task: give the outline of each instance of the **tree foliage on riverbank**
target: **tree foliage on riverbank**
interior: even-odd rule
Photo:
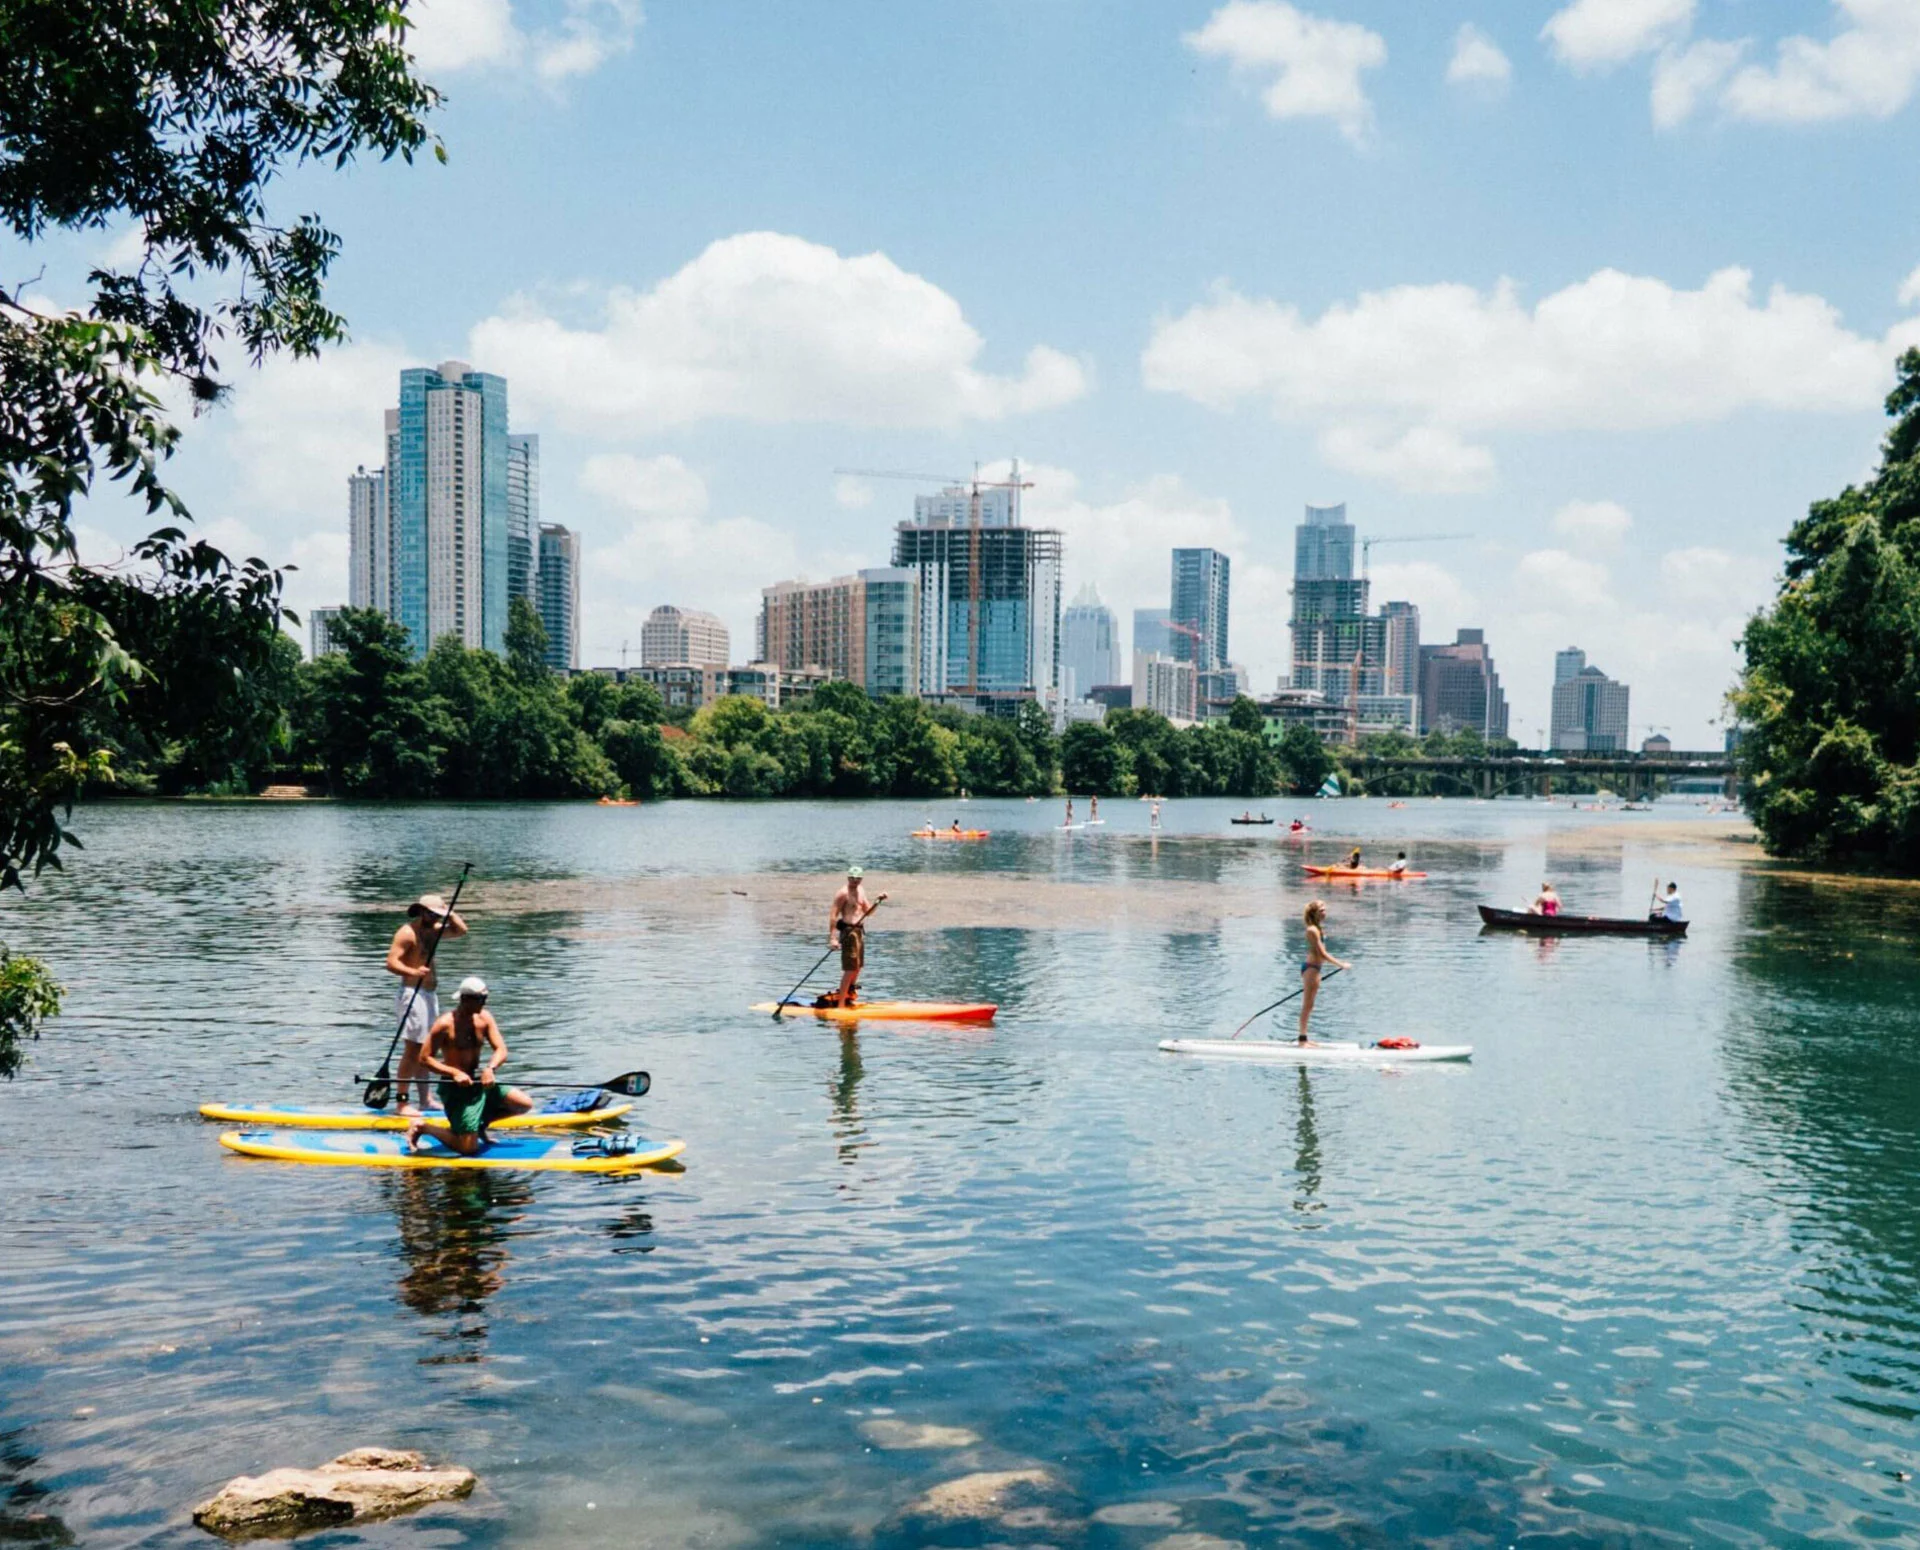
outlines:
[[[1880,468],[1870,480],[1815,504],[1785,539],[1788,555],[1778,599],[1750,621],[1743,638],[1744,670],[1731,700],[1741,732],[1736,752],[1745,806],[1770,854],[1867,864],[1920,874],[1920,350],[1908,350],[1898,363],[1899,382],[1885,404],[1895,423],[1883,442]]]

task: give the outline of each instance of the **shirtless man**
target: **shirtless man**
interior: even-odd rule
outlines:
[[[438,894],[426,894],[407,908],[407,921],[394,933],[384,967],[401,980],[394,1007],[396,1018],[403,1018],[403,1047],[397,1075],[400,1114],[416,1113],[427,1106],[429,1083],[421,1052],[439,1013],[435,972],[429,960],[429,949],[442,937],[462,937],[469,929],[457,913],[449,913],[446,901]],[[417,1084],[419,1107],[409,1103],[409,1089]]]
[[[883,892],[877,901],[869,898],[863,887],[863,868],[851,864],[847,869],[845,885],[835,894],[830,910],[829,948],[840,951],[842,974],[838,987],[831,997],[823,998],[822,1004],[842,1007],[854,1005],[859,977],[864,967],[864,919],[888,897]]]
[[[436,1019],[420,1055],[425,1067],[440,1076],[438,1088],[446,1118],[444,1124],[415,1115],[407,1130],[407,1147],[414,1150],[422,1134],[430,1131],[452,1151],[471,1156],[480,1150],[487,1124],[500,1117],[528,1112],[535,1101],[524,1092],[498,1085],[495,1072],[509,1056],[495,1018],[486,1010],[488,991],[484,981],[471,977],[461,981],[456,1009]]]

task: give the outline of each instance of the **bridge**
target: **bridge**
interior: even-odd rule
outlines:
[[[1343,761],[1349,771],[1370,784],[1382,775],[1398,772],[1444,775],[1459,788],[1469,788],[1482,799],[1514,791],[1551,796],[1555,779],[1610,776],[1612,787],[1630,800],[1652,795],[1659,780],[1721,780],[1731,796],[1735,768],[1731,756],[1722,751],[1672,751],[1658,754],[1612,753],[1546,753],[1519,751],[1476,758],[1351,754]]]

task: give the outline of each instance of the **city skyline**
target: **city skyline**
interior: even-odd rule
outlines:
[[[702,598],[744,640],[768,579],[839,576],[887,558],[873,540],[901,515],[887,486],[834,473],[847,465],[964,474],[983,448],[1018,452],[1032,480],[1024,515],[1065,535],[1070,589],[1092,581],[1121,618],[1160,597],[1168,548],[1210,546],[1235,557],[1236,654],[1262,689],[1285,669],[1289,526],[1301,505],[1348,500],[1365,535],[1473,531],[1455,548],[1381,550],[1373,597],[1415,600],[1430,638],[1480,625],[1512,664],[1515,719],[1544,726],[1551,682],[1531,668],[1574,634],[1635,687],[1635,714],[1689,744],[1711,741],[1744,615],[1769,596],[1786,528],[1870,466],[1898,347],[1920,337],[1920,247],[1905,223],[1872,217],[1910,202],[1914,77],[1891,30],[1903,10],[1728,0],[1622,8],[1614,30],[1542,25],[1572,8],[1187,4],[1100,16],[1100,66],[1087,60],[1088,6],[979,7],[931,29],[907,14],[769,13],[744,30],[697,8],[647,10],[551,78],[516,67],[498,44],[542,32],[534,0],[500,0],[519,27],[476,32],[473,7],[446,0],[422,14],[417,48],[451,103],[436,120],[449,164],[367,164],[328,190],[325,213],[346,239],[328,297],[353,325],[345,346],[237,374],[232,398],[189,426],[173,474],[212,542],[289,563],[293,606],[337,605],[349,591],[338,481],[387,458],[361,407],[405,366],[454,356],[506,377],[541,438],[548,512],[583,533],[583,660],[612,662],[657,601]],[[1287,15],[1354,28],[1366,57],[1262,52],[1220,18]],[[1813,68],[1863,52],[1887,61],[1887,94],[1869,101],[1841,77],[1818,95],[1788,92],[1789,59]],[[90,552],[110,553],[145,529],[111,491],[82,512]],[[48,240],[50,294],[121,240],[109,231]],[[806,156],[761,154],[789,134],[781,102],[799,70],[819,103]],[[924,81],[935,72],[976,82],[935,116],[924,112]],[[488,232],[418,260],[420,230]],[[1739,74],[1678,75],[1667,61],[1735,58]],[[1119,170],[1062,182],[1061,165]],[[1465,25],[1482,46],[1455,68]]]

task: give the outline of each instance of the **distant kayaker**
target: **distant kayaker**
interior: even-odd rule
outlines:
[[[1529,906],[1529,913],[1548,917],[1557,916],[1560,911],[1561,902],[1551,882],[1542,881],[1539,893]]]
[[[864,945],[865,919],[878,904],[864,892],[863,869],[855,864],[847,868],[845,885],[835,894],[830,910],[829,949],[838,949],[841,959],[842,975],[837,989],[831,997],[822,998],[822,1004],[846,1007],[856,1003],[858,981],[864,967]]]
[[[429,1084],[421,1052],[439,1015],[435,972],[429,960],[429,948],[441,939],[464,936],[468,928],[460,916],[449,912],[446,900],[438,894],[425,894],[407,908],[407,921],[394,933],[384,965],[387,971],[401,978],[394,1009],[397,1018],[404,1018],[402,1055],[397,1070],[399,1113],[417,1112],[429,1104]],[[408,1101],[410,1084],[418,1084],[418,1107]]]
[[[1362,862],[1362,848],[1357,844],[1352,850],[1345,864],[1348,870],[1360,870]]]
[[[1406,853],[1402,850],[1390,865],[1388,871],[1394,877],[1404,876],[1408,870],[1409,864]]]
[[[1297,817],[1290,822],[1290,833],[1297,833],[1304,832],[1307,827],[1306,823],[1300,818]]]
[[[425,1066],[439,1076],[438,1090],[445,1117],[444,1123],[416,1115],[407,1129],[407,1146],[411,1151],[428,1131],[454,1152],[470,1156],[481,1150],[487,1125],[497,1118],[531,1111],[535,1100],[520,1090],[500,1086],[495,1073],[508,1057],[508,1050],[495,1019],[486,1009],[489,989],[481,979],[469,977],[460,983],[456,1008],[435,1020],[421,1055]]]
[[[1669,882],[1664,898],[1657,899],[1655,906],[1651,913],[1651,918],[1677,923],[1686,921],[1684,905],[1676,882]]]
[[[1307,947],[1300,971],[1303,987],[1297,1042],[1302,1045],[1309,1044],[1308,1026],[1317,996],[1323,968],[1328,965],[1347,970],[1351,965],[1332,955],[1325,945],[1323,933],[1327,912],[1325,904],[1318,899],[1307,904],[1303,914]]]

